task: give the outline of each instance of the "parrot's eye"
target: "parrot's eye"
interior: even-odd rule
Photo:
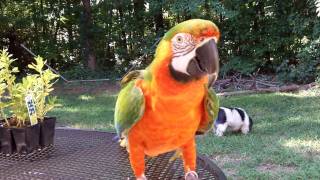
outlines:
[[[177,36],[176,40],[177,40],[178,43],[182,43],[183,42],[183,38],[181,36]]]
[[[192,35],[187,33],[177,33],[172,39],[172,44],[173,56],[175,57],[187,54],[195,48],[196,43]]]

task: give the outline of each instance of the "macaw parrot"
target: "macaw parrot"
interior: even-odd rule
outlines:
[[[210,87],[211,83],[214,83],[218,75],[219,67],[219,59],[217,47],[217,42],[220,36],[219,28],[211,21],[199,19],[191,19],[178,24],[169,30],[158,44],[153,62],[146,69],[133,71],[127,74],[121,81],[122,88],[116,101],[114,119],[117,133],[122,140],[121,144],[127,147],[130,163],[136,178],[140,180],[146,179],[144,172],[145,168],[144,159],[145,155],[153,157],[163,153],[174,151],[181,151],[184,164],[185,176],[187,180],[189,176],[194,179],[198,178],[196,171],[196,151],[195,134],[203,134],[212,128],[213,122],[216,118],[218,113],[219,103],[216,94]]]

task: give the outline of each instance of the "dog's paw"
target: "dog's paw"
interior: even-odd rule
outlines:
[[[244,134],[245,135],[249,133],[249,128],[242,128],[241,130],[242,134]]]
[[[221,131],[215,131],[215,135],[219,137],[223,136],[223,132]]]

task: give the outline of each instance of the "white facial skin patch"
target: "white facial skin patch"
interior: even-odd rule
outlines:
[[[171,63],[174,70],[177,71],[178,71],[185,74],[190,75],[187,71],[187,67],[192,58],[196,57],[195,56],[195,49],[193,50],[187,54],[183,56],[176,57],[172,59],[172,63]]]
[[[171,64],[174,70],[185,74],[190,75],[187,71],[187,67],[192,58],[196,57],[195,56],[195,51],[196,43],[193,38],[191,34],[185,33],[177,33],[172,39],[172,44],[173,58]]]

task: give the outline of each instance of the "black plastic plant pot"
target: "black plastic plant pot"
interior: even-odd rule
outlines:
[[[54,117],[45,117],[43,121],[43,122],[40,123],[41,128],[40,129],[40,144],[42,147],[46,147],[51,145],[54,144],[54,138],[55,130],[56,118]]]
[[[12,154],[14,150],[14,146],[13,139],[11,131],[11,129],[6,127],[1,127],[0,125],[0,152],[6,154]]]
[[[16,147],[16,151],[21,154],[30,153],[37,149],[39,147],[40,131],[40,124],[37,124],[35,125],[23,128],[12,128],[12,132],[14,140]]]

